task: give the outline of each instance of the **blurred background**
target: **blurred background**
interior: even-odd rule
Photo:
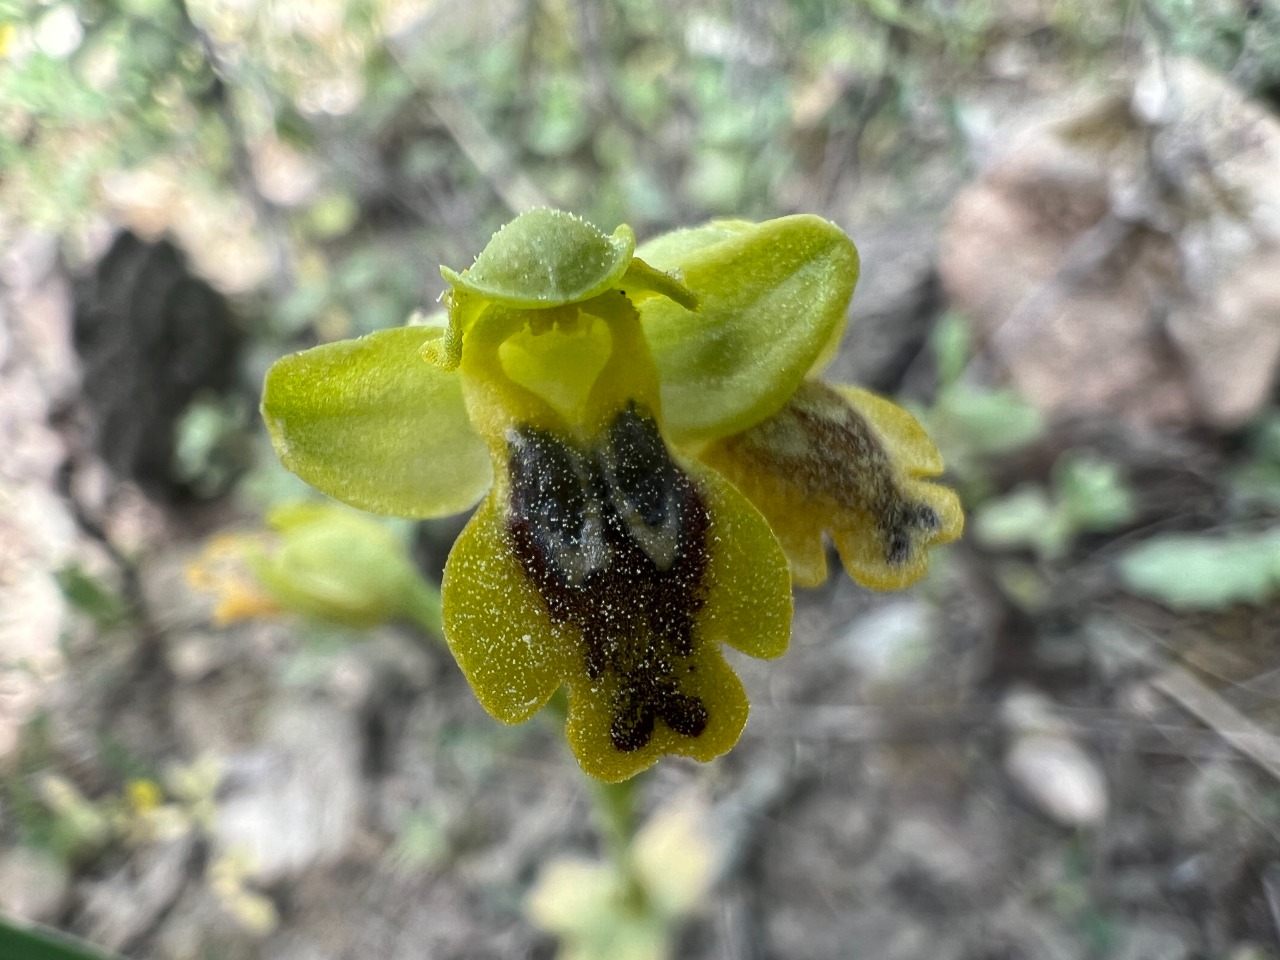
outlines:
[[[53,925],[130,956],[164,958],[632,957],[1139,960],[1280,958],[1280,8],[1274,0],[810,0],[741,3],[663,0],[0,0],[0,913]],[[964,540],[936,553],[928,580],[902,595],[874,595],[841,576],[798,597],[793,648],[780,662],[735,661],[754,702],[743,743],[715,765],[666,760],[641,786],[637,855],[674,883],[659,929],[643,929],[589,896],[600,853],[584,779],[551,724],[502,729],[482,712],[444,648],[421,622],[370,625],[356,614],[370,584],[314,588],[310,531],[342,557],[356,541],[373,569],[434,582],[463,520],[367,527],[343,514],[300,529],[271,512],[308,492],[276,464],[256,412],[262,373],[285,352],[402,323],[444,290],[436,266],[466,267],[502,222],[544,203],[647,236],[714,217],[818,212],[847,230],[863,254],[848,336],[830,372],[906,402],[940,443],[970,519]]]

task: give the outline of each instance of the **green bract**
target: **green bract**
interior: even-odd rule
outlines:
[[[635,238],[630,226],[620,225],[611,236],[578,217],[558,210],[532,209],[498,231],[470,268],[460,273],[442,265],[441,274],[451,287],[446,297],[450,322],[443,338],[426,349],[424,356],[446,370],[455,370],[461,360],[462,341],[467,330],[491,308],[545,310],[577,304],[615,288],[624,290],[633,303],[652,296],[666,297],[688,310],[697,310],[697,299],[679,280],[634,258]]]
[[[623,780],[670,752],[708,761],[734,745],[748,717],[745,691],[721,653],[724,644],[761,659],[781,655],[789,639],[792,581],[813,585],[826,576],[824,537],[834,538],[853,577],[880,589],[902,587],[924,574],[928,547],[957,536],[963,519],[955,496],[927,479],[942,470],[935,448],[908,413],[864,391],[834,389],[805,378],[828,357],[842,331],[858,271],[857,250],[839,228],[815,216],[794,216],[759,224],[726,220],[660,237],[635,252],[632,232],[622,225],[610,236],[570,214],[536,209],[505,226],[465,272],[446,269],[446,328],[405,327],[283,358],[268,374],[262,407],[282,462],[327,494],[367,509],[417,518],[457,512],[489,493],[450,553],[441,590],[445,638],[484,707],[502,722],[522,722],[562,689],[569,695],[566,735],[584,769],[604,780]]]

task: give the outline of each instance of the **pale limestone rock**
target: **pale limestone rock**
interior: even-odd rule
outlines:
[[[1100,98],[1056,112],[1008,134],[980,178],[956,199],[942,243],[940,273],[953,303],[973,320],[1014,382],[1032,402],[1052,413],[1113,413],[1139,423],[1201,423],[1222,428],[1236,427],[1255,415],[1273,393],[1280,362],[1280,225],[1280,121],[1260,105],[1250,102],[1224,78],[1189,60],[1156,62],[1135,80],[1132,92]]]
[[[229,795],[219,801],[215,829],[217,850],[245,858],[251,879],[266,884],[297,875],[316,863],[332,863],[342,856],[354,836],[359,821],[361,798],[360,744],[355,717],[330,702],[300,698],[273,705],[261,749],[229,760],[222,789]]]
[[[18,847],[0,854],[0,912],[24,921],[51,923],[55,921],[65,905],[70,888],[70,878],[68,869],[48,853],[26,847]]]
[[[1105,816],[1108,807],[1106,784],[1096,764],[1075,741],[1063,737],[1039,734],[1018,736],[1006,756],[1005,765],[1008,774],[1030,800],[1044,813],[1060,824],[1072,827],[1096,827]]]
[[[1018,690],[1010,694],[1001,705],[1001,716],[1012,737],[1005,759],[1005,771],[1023,793],[1041,811],[1060,824],[1073,827],[1093,827],[1101,823],[1108,811],[1108,788],[1103,773],[1089,754],[1072,738],[1070,727],[1057,711],[1049,698],[1034,690]]]

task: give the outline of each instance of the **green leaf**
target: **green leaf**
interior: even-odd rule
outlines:
[[[477,502],[492,481],[489,451],[468,420],[459,378],[422,359],[420,349],[441,334],[438,329],[404,326],[282,357],[267,373],[261,410],[282,464],[322,492],[351,505],[377,513],[413,518],[441,516],[462,511]]]
[[[1130,522],[1135,514],[1133,491],[1126,484],[1120,469],[1115,463],[1086,457],[1070,457],[1063,460],[1055,471],[1055,487],[1070,518],[1072,526],[1078,531],[1103,532],[1116,529]]]
[[[0,956],[7,960],[120,960],[118,955],[101,950],[58,931],[37,927],[20,926],[13,922],[0,917]]]
[[[1280,508],[1280,465],[1262,461],[1252,460],[1230,471],[1228,479],[1233,497],[1247,504],[1258,504],[1270,509]]]
[[[696,314],[669,300],[654,298],[639,305],[644,328],[659,370],[666,427],[677,442],[704,441],[744,430],[778,410],[843,329],[859,268],[857,250],[838,227],[816,216],[798,215],[756,224],[739,221],[715,221],[702,227],[671,233],[644,244],[636,253],[649,265],[680,277],[700,303]]]
[[[1061,555],[1069,544],[1073,533],[1068,514],[1052,501],[1042,487],[1028,485],[1018,488],[1008,495],[985,504],[974,514],[973,531],[978,540],[986,546],[998,549],[1030,548],[1043,558],[1050,559]]]
[[[938,369],[938,381],[944,389],[957,382],[963,373],[971,354],[971,334],[967,323],[961,315],[950,310],[939,319],[930,337],[930,341]]]
[[[1176,610],[1195,609],[1219,609],[1238,602],[1259,603],[1280,586],[1280,534],[1271,533],[1260,535],[1235,535],[1224,539],[1201,535],[1173,534],[1153,538],[1123,555],[1118,568],[1121,580],[1129,591],[1155,599]]]
[[[1247,437],[1249,447],[1258,458],[1269,463],[1280,464],[1280,410],[1270,409],[1251,425]]]
[[[56,571],[54,576],[64,597],[70,605],[93,620],[100,628],[106,630],[122,624],[127,619],[129,611],[125,600],[77,563],[73,562]]]
[[[970,452],[978,454],[997,454],[1011,452],[1035,440],[1044,430],[1044,420],[1039,412],[1011,390],[981,388],[960,381],[939,393],[936,409],[947,424],[946,428],[939,426],[939,434],[957,435],[957,439]]]

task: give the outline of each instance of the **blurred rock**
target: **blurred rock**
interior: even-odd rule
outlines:
[[[83,918],[86,924],[86,936],[90,941],[111,951],[123,950],[151,931],[180,896],[192,865],[195,843],[193,836],[189,834],[164,843],[152,845],[136,853],[127,864],[103,880],[87,884],[84,893]]]
[[[1090,756],[1070,737],[1068,726],[1057,716],[1049,699],[1034,691],[1017,691],[1007,697],[1001,708],[1002,717],[1014,737],[1005,756],[1005,771],[1027,798],[1044,813],[1063,826],[1086,827],[1098,825],[1106,815],[1108,808],[1108,790],[1102,771]]]
[[[324,949],[312,940],[300,934],[290,932],[277,937],[270,942],[271,956],[277,960],[332,960],[334,954],[330,951]]]
[[[1010,777],[1043,812],[1062,825],[1074,827],[1096,826],[1105,816],[1107,808],[1107,791],[1101,772],[1088,755],[1073,741],[1060,737],[1040,735],[1028,735],[1017,738],[1006,755],[1005,766]]]
[[[1085,960],[1089,955],[1087,948],[1067,927],[1070,920],[1059,915],[1061,911],[1042,911],[1012,895],[992,913],[989,921],[982,925],[981,945],[987,956],[999,956],[1015,958],[1030,957],[1052,960]]]
[[[190,485],[175,475],[175,431],[183,411],[196,398],[224,394],[234,388],[241,337],[227,299],[189,270],[184,254],[168,240],[150,244],[128,231],[120,233],[91,275],[77,285],[73,343],[81,361],[83,396],[92,418],[94,447],[118,477],[136,481],[150,492],[168,495],[191,493]]]
[[[46,702],[48,685],[61,669],[62,657],[59,644],[65,622],[65,603],[51,573],[76,556],[79,540],[76,523],[66,504],[55,494],[58,475],[67,454],[63,440],[49,424],[76,390],[75,362],[70,347],[70,300],[67,285],[56,271],[57,242],[49,235],[30,231],[7,240],[0,266],[0,451],[0,658],[0,761],[15,750],[22,725]]]
[[[1236,427],[1255,415],[1274,390],[1280,358],[1280,274],[1273,267],[1280,250],[1280,120],[1242,96],[1226,79],[1191,61],[1155,62],[1126,94],[1103,97],[1038,120],[1008,135],[979,180],[956,198],[943,239],[939,269],[950,300],[976,323],[996,356],[1028,399],[1050,412],[1107,412],[1139,422],[1203,423],[1222,428]]]
[[[341,857],[356,832],[362,797],[360,741],[355,717],[330,702],[299,697],[272,706],[261,748],[228,759],[223,788],[227,795],[219,800],[215,831],[219,849],[245,854],[250,862],[249,873],[256,882],[268,884],[300,873],[314,864],[332,862]]]
[[[55,922],[64,907],[70,888],[70,878],[68,869],[48,853],[27,847],[18,847],[0,854],[0,912],[22,920],[49,924]]]
[[[933,647],[933,640],[940,634],[935,610],[915,597],[892,601],[876,608],[855,620],[838,646],[839,653],[858,671],[869,690],[888,691],[903,684],[925,664]]]
[[[1036,690],[1025,687],[1018,687],[1008,693],[1000,705],[1000,716],[1006,727],[1016,734],[1038,733],[1065,736],[1069,735],[1069,727],[1057,713],[1052,699]]]
[[[1082,625],[1081,636],[1093,664],[1107,680],[1114,681],[1148,668],[1153,661],[1153,642],[1149,636],[1125,620],[1104,614],[1090,614]]]
[[[1112,960],[1187,960],[1193,955],[1189,940],[1193,934],[1189,931],[1183,931],[1171,926],[1163,926],[1152,923],[1135,923],[1122,928],[1118,936],[1118,941],[1109,954]]]
[[[194,683],[205,679],[224,666],[230,661],[229,645],[224,638],[212,631],[202,631],[185,634],[167,643],[164,650],[166,664],[179,683]]]
[[[255,742],[258,735],[258,723],[264,706],[271,698],[271,679],[266,665],[247,658],[210,674],[197,682],[184,682],[173,699],[172,727],[189,756],[227,756]],[[232,649],[244,650],[235,635],[225,641]]]
[[[1192,848],[1212,840],[1215,847],[1247,844],[1256,822],[1249,811],[1256,809],[1261,801],[1255,794],[1239,766],[1228,759],[1198,765],[1191,773],[1187,783],[1180,793],[1181,804],[1180,833],[1185,843]]]
[[[159,960],[206,960],[212,956],[222,960],[259,960],[261,954],[255,940],[238,927],[205,882],[187,885],[178,901],[167,914],[152,943],[153,955]]]
[[[941,941],[935,931],[906,911],[879,904],[869,904],[863,907],[842,912],[839,924],[813,924],[811,915],[806,912],[771,906],[764,916],[769,943],[776,945],[792,945],[796,950],[780,952],[782,956],[844,957],[851,956],[851,945],[856,945],[857,955],[886,960],[916,960],[927,957],[931,960],[962,960],[963,943],[953,936]]]
[[[1184,220],[1178,238],[1184,277],[1192,295],[1168,316],[1168,332],[1188,368],[1196,401],[1211,423],[1232,427],[1250,418],[1273,390],[1280,354],[1280,274],[1275,267],[1280,248],[1280,119],[1259,103],[1249,101],[1227,79],[1191,59],[1174,62],[1167,71],[1152,65],[1139,80],[1134,95],[1134,111],[1152,127],[1151,155],[1165,187],[1174,188]]]
[[[945,824],[923,816],[903,817],[894,824],[877,861],[893,879],[894,888],[917,906],[932,904],[956,904],[965,902],[966,895],[975,892],[987,879],[975,866],[975,855],[965,836]]]

